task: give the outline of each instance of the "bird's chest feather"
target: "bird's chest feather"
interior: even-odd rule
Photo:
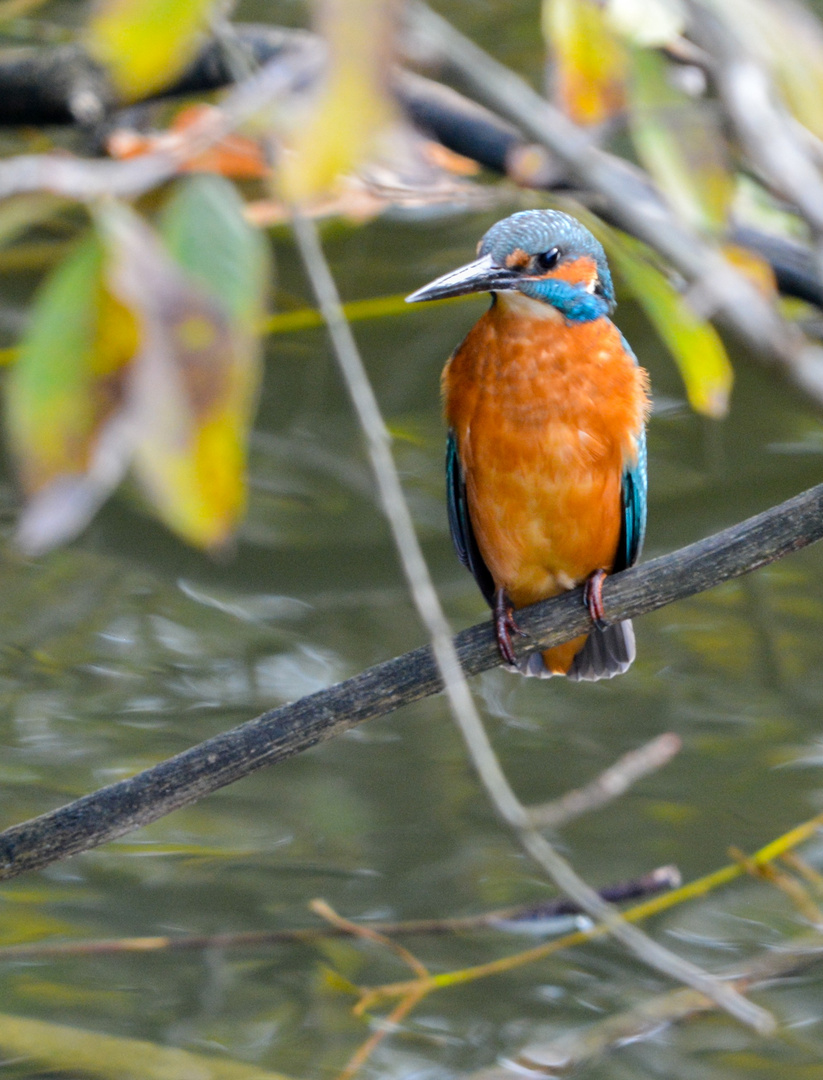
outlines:
[[[474,327],[447,366],[443,378],[446,418],[456,434],[466,482],[472,521],[482,553],[497,583],[507,585],[516,604],[525,603],[577,583],[599,566],[609,570],[614,560],[620,529],[620,491],[624,466],[636,456],[636,440],[648,412],[647,376],[624,347],[619,331],[608,319],[569,324],[548,307],[545,317],[531,317],[526,305],[497,303]]]

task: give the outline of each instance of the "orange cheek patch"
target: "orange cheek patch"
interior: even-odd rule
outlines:
[[[522,249],[517,248],[506,257],[505,261],[507,267],[511,269],[524,268],[530,263],[530,256]]]
[[[582,284],[587,286],[598,279],[597,265],[594,259],[583,255],[572,261],[562,263],[557,269],[545,276],[549,278],[562,280],[572,284]]]

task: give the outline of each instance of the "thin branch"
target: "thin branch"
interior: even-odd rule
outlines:
[[[674,733],[665,733],[644,745],[627,753],[600,775],[582,788],[570,791],[558,798],[542,805],[529,807],[529,817],[533,827],[558,829],[583,814],[599,808],[623,794],[634,783],[665,765],[678,753],[682,746],[682,740]]]
[[[524,1074],[555,1076],[559,1072],[567,1073],[615,1048],[653,1035],[666,1025],[683,1021],[714,1007],[708,998],[692,990],[681,989],[651,998],[632,1008],[608,1017],[584,1028],[571,1031],[548,1043],[524,1047],[512,1058],[514,1068],[496,1067],[471,1074],[471,1080],[511,1080]],[[741,991],[791,975],[823,961],[823,933],[809,933],[763,952],[752,960],[737,966],[727,976],[732,984]]]
[[[576,930],[561,937],[515,954],[498,958],[472,967],[438,973],[422,984],[416,980],[374,987],[366,990],[361,1004],[362,1008],[370,1008],[382,1002],[406,996],[411,989],[438,990],[510,972],[520,967],[544,960],[553,955],[604,936],[608,930],[602,923],[588,928]],[[740,877],[746,872],[741,863],[735,862],[696,879],[674,890],[644,901],[623,912],[625,921],[634,923],[652,917],[679,905],[705,896]],[[782,858],[789,851],[806,842],[823,827],[823,814],[819,814],[788,831],[753,854],[750,859],[759,864]]]
[[[728,21],[701,3],[689,2],[689,36],[712,60],[711,73],[717,84],[721,99],[750,160],[767,180],[795,205],[818,236],[823,235],[823,177],[806,148],[796,136],[788,115],[777,103],[775,92],[768,72],[751,54],[742,35],[733,31]]]
[[[560,928],[556,932],[565,932],[569,916],[581,914],[580,909],[564,896],[543,902],[488,911],[475,915],[389,922],[377,921],[320,926],[263,931],[165,936],[133,937],[50,942],[46,941],[0,947],[0,962],[36,959],[46,960],[80,956],[106,956],[133,953],[267,948],[278,945],[311,944],[330,938],[350,936],[364,928],[389,936],[439,936],[459,934],[497,932],[518,933],[539,922],[541,933],[548,935],[553,932],[550,923],[555,920]],[[645,898],[679,887],[682,882],[678,868],[669,865],[658,868],[640,877],[617,883],[599,890],[599,895],[610,904]]]
[[[379,717],[443,689],[430,648],[425,646],[369,669],[348,680],[268,712],[143,771],[0,833],[0,878],[10,878],[116,839],[259,769],[288,758],[369,719]],[[608,578],[603,591],[606,618],[613,621],[638,616],[759,568],[823,538],[823,484],[713,536]],[[517,619],[530,636],[529,648],[546,649],[572,639],[589,629],[589,618],[578,589],[520,611]],[[469,676],[499,665],[499,654],[489,620],[458,633],[455,644],[461,665]]]
[[[315,224],[309,219],[297,214],[294,224],[299,246],[329,332],[342,371],[365,437],[383,508],[392,532],[414,603],[431,640],[433,653],[454,718],[464,737],[475,765],[499,813],[509,823],[524,824],[524,811],[508,784],[485,733],[455,647],[451,632],[423,555],[391,451],[391,440],[342,307],[336,287],[321,249]]]

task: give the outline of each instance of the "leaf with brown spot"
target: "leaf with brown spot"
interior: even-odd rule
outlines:
[[[215,178],[200,177],[190,181],[192,193],[179,196],[166,221],[178,219],[174,240],[187,255],[185,271],[167,252],[157,235],[135,214],[121,206],[107,206],[99,212],[110,255],[108,281],[111,290],[138,315],[142,340],[130,379],[130,416],[135,432],[134,465],[139,480],[160,517],[181,536],[199,546],[216,549],[229,541],[245,508],[245,450],[259,377],[259,357],[251,325],[258,310],[265,263],[246,234],[216,225],[214,215],[202,217],[204,182],[226,183]],[[218,274],[225,300],[208,284]],[[248,296],[240,297],[242,284],[248,286]],[[246,255],[237,253],[246,244]],[[235,272],[241,263],[245,273]],[[234,272],[227,271],[235,259]]]

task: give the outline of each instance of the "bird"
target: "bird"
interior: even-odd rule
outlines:
[[[647,500],[646,425],[650,411],[650,379],[610,316],[615,306],[614,287],[603,247],[587,228],[569,214],[549,209],[520,211],[494,224],[479,241],[476,259],[430,282],[405,298],[412,303],[490,291],[492,303],[449,358],[442,375],[442,395],[448,431],[446,461],[448,520],[458,558],[472,573],[492,611],[496,639],[504,666],[523,675],[593,681],[626,672],[637,653],[631,621],[605,622],[601,589],[606,576],[635,564],[645,536]],[[583,585],[592,628],[568,643],[518,656],[512,638],[524,635],[516,620],[516,609]]]

